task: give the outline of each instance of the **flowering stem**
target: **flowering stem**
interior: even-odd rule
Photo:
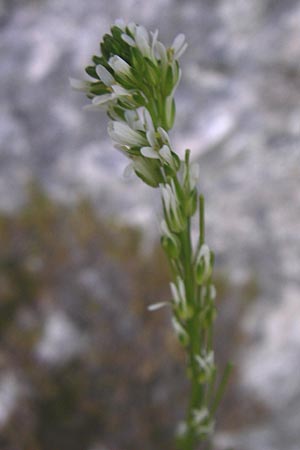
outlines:
[[[102,55],[92,57],[93,64],[85,69],[94,81],[70,80],[74,89],[83,90],[92,101],[91,109],[105,107],[111,120],[108,126],[108,132],[119,150],[130,159],[130,167],[143,182],[152,187],[161,189],[163,212],[163,219],[161,223],[161,241],[172,271],[171,293],[172,321],[175,333],[187,356],[187,374],[191,382],[191,392],[185,421],[180,424],[178,435],[178,447],[182,450],[194,450],[200,440],[210,441],[214,428],[214,417],[229,377],[231,366],[226,367],[219,386],[215,388],[216,374],[213,347],[213,328],[215,316],[215,288],[212,282],[214,256],[205,242],[204,196],[198,196],[196,185],[198,180],[197,167],[190,162],[190,150],[186,151],[183,162],[175,152],[168,134],[173,125],[175,117],[175,105],[173,96],[181,76],[181,71],[178,60],[186,48],[184,35],[180,34],[175,39],[171,47],[167,48],[158,40],[158,32],[150,33],[142,26],[118,21],[111,29],[111,34],[106,34],[100,45]],[[191,238],[192,220],[198,214],[199,220],[199,233],[198,242],[194,249]],[[162,302],[150,307],[154,311],[166,303]]]

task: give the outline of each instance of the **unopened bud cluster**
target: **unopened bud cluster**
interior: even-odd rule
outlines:
[[[214,387],[216,371],[212,346],[212,331],[215,314],[215,289],[211,281],[213,266],[213,255],[204,241],[204,213],[203,198],[198,196],[197,185],[199,174],[198,166],[190,162],[190,153],[188,149],[182,162],[175,152],[168,134],[173,125],[175,117],[174,93],[181,77],[181,71],[178,60],[187,47],[183,34],[178,35],[170,47],[165,47],[158,39],[158,31],[149,33],[144,27],[133,23],[126,24],[122,21],[117,21],[100,44],[100,55],[92,57],[92,64],[85,69],[92,81],[71,80],[72,88],[85,92],[91,101],[87,109],[105,108],[109,117],[108,132],[118,150],[131,160],[126,169],[126,173],[133,170],[140,179],[150,186],[160,188],[162,200],[163,218],[160,225],[161,243],[169,260],[174,277],[170,285],[172,297],[171,302],[161,302],[148,307],[152,311],[169,304],[172,311],[172,322],[174,330],[188,357],[188,365],[187,372],[191,380],[192,386],[191,400],[186,419],[179,427],[179,438],[178,445],[184,450],[193,450],[199,440],[209,437],[214,429],[213,410],[216,405]],[[200,230],[197,248],[194,249],[191,241],[191,220],[198,210]]]

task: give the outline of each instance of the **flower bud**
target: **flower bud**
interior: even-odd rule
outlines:
[[[155,160],[148,160],[143,157],[135,157],[133,161],[133,167],[135,172],[137,176],[141,179],[147,184],[152,187],[158,187],[162,181],[162,177],[159,166]]]
[[[211,255],[209,248],[206,244],[203,244],[200,248],[200,249],[196,258],[195,269],[195,275],[197,283],[200,285],[204,284],[209,278],[212,272]]]
[[[195,356],[195,360],[197,364],[198,368],[198,377],[199,383],[203,383],[209,380],[212,376],[215,370],[214,359],[214,355],[213,351],[211,351],[207,353],[204,351],[203,353]]]
[[[121,76],[119,77],[124,77],[124,76],[129,78],[131,75],[131,68],[129,64],[119,56],[118,55],[114,55],[109,59],[108,63],[113,70],[114,70],[115,74]]]
[[[187,346],[189,343],[189,337],[186,331],[182,325],[179,321],[174,315],[172,318],[172,324],[175,332],[180,342],[183,346]]]
[[[177,236],[170,231],[167,224],[165,220],[164,219],[161,223],[161,231],[162,235],[161,240],[161,244],[164,249],[169,257],[172,259],[175,259],[179,257],[180,251],[181,246],[180,241]]]
[[[186,225],[185,219],[182,214],[175,187],[173,180],[172,179],[169,186],[169,184],[161,186],[162,192],[163,203],[165,215],[166,220],[171,231],[177,233],[183,231]]]
[[[184,283],[181,277],[177,277],[176,283],[170,283],[170,286],[172,294],[174,307],[178,316],[182,319],[185,320],[191,318],[193,315],[193,309],[188,305],[188,301],[186,296],[186,292]]]

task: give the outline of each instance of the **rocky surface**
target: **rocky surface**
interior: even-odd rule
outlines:
[[[250,277],[255,278],[260,289],[260,294],[243,324],[248,343],[242,355],[236,355],[241,387],[266,405],[270,412],[264,422],[221,439],[232,443],[239,450],[298,450],[300,438],[299,423],[300,389],[296,374],[300,371],[300,330],[298,325],[300,308],[300,192],[299,188],[300,170],[300,0],[206,0],[198,1],[154,0],[150,2],[131,0],[73,2],[69,0],[1,1],[0,6],[0,53],[1,57],[0,124],[1,209],[14,209],[24,200],[24,187],[30,178],[38,178],[55,198],[72,201],[83,191],[88,192],[101,212],[118,214],[122,220],[141,224],[150,235],[157,223],[153,208],[159,213],[157,193],[145,187],[137,180],[124,180],[121,175],[126,162],[113,148],[106,134],[106,119],[103,113],[84,113],[81,108],[87,101],[69,89],[68,76],[81,77],[91,55],[97,51],[99,40],[114,19],[120,17],[142,23],[152,29],[159,28],[162,41],[171,42],[176,33],[185,32],[190,47],[182,58],[183,78],[177,96],[177,120],[173,137],[174,144],[179,153],[189,146],[201,168],[200,185],[207,199],[208,240],[217,253],[219,267],[228,273],[237,284]]]

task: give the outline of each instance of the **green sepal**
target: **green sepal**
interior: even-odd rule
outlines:
[[[99,78],[96,72],[95,66],[88,66],[85,68],[85,72],[90,76],[95,79],[99,80]]]
[[[145,57],[144,56],[144,60],[146,64],[145,67],[145,75],[148,80],[150,85],[152,85],[156,86],[159,82],[160,73],[158,68],[149,58]]]
[[[174,239],[173,239],[165,235],[161,237],[161,244],[167,254],[171,259],[177,259],[180,253],[180,249],[181,245],[180,246],[180,242],[174,235]]]
[[[148,185],[152,187],[157,188],[164,181],[161,173],[160,166],[158,160],[154,160],[146,159],[140,155],[138,158],[132,158],[140,164],[140,171],[138,167],[134,166],[134,170],[138,177],[144,181]]]
[[[119,84],[124,88],[128,90],[134,89],[136,88],[136,84],[134,79],[133,76],[130,78],[127,76],[123,74],[124,75],[119,75],[115,73],[113,75],[118,84]],[[131,71],[132,73],[132,68]]]
[[[109,70],[110,69],[111,71],[111,69],[108,65],[105,59],[101,56],[94,55],[92,58],[92,61],[96,64],[94,65],[98,65],[100,64],[104,66]]]
[[[144,176],[145,175],[135,169],[134,170],[135,172],[138,177],[144,182],[148,185],[154,188],[157,188],[159,186],[159,182],[155,181],[153,181]]]
[[[176,112],[175,102],[173,98],[172,100],[171,107],[170,109],[170,113],[168,115],[165,111],[165,125],[166,130],[168,130],[172,128],[174,123]]]
[[[208,280],[212,272],[212,267],[210,263],[208,268],[207,266],[206,268],[204,260],[202,257],[200,261],[196,263],[195,272],[195,277],[197,284],[202,285]]]
[[[94,94],[95,95],[99,95],[106,94],[110,92],[108,88],[105,84],[101,82],[97,82],[95,83],[91,83],[90,90],[89,88],[90,93]]]
[[[145,104],[145,100],[143,96],[137,91],[135,92],[134,92],[132,96],[135,103],[136,103],[137,107],[140,106],[144,106]]]
[[[113,110],[115,114],[124,121],[125,121],[125,112],[123,108],[117,104],[113,106]],[[112,120],[116,120],[112,117],[111,116]],[[109,109],[108,112],[109,114]]]
[[[173,71],[171,66],[169,64],[167,69],[166,76],[164,89],[164,93],[165,97],[168,97],[172,92],[174,84],[173,75]]]
[[[193,216],[197,208],[198,195],[196,189],[193,189],[189,194],[185,201],[185,211],[188,217],[189,215],[189,217]]]
[[[121,41],[125,43],[122,39],[121,36],[124,32],[123,31],[123,30],[118,27],[119,26],[113,25],[111,28],[111,32],[113,37],[119,42]]]
[[[144,75],[145,69],[145,59],[139,50],[140,49],[134,48],[136,47],[131,47],[130,49],[131,55],[132,69],[134,77],[141,82],[143,82]]]

